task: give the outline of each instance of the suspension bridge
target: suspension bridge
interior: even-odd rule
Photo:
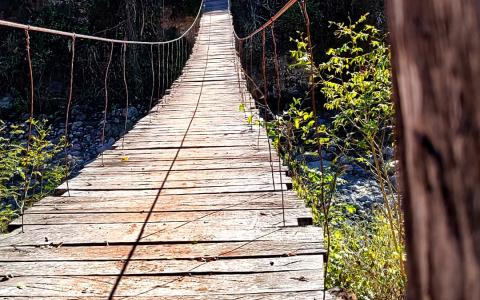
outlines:
[[[190,30],[196,33],[196,42],[180,76],[174,81],[159,103],[109,150],[83,168],[78,176],[71,178],[58,188],[58,195],[45,198],[24,212],[23,217],[12,224],[16,229],[0,238],[0,299],[23,298],[68,299],[270,299],[323,299],[323,268],[324,254],[321,228],[312,225],[310,212],[291,189],[291,182],[261,123],[248,122],[247,113],[262,116],[248,89],[238,52],[239,37],[235,37],[228,2],[224,0],[205,0],[204,11]],[[52,32],[80,39],[80,35]],[[16,25],[28,31],[37,29]]]

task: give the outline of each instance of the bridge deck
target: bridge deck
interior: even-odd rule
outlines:
[[[45,198],[27,211],[25,217],[25,234],[18,229],[0,238],[0,293],[0,298],[100,299],[129,297],[139,299],[321,299],[323,287],[322,252],[322,234],[319,228],[311,226],[298,227],[298,218],[308,215],[308,211],[292,191],[284,191],[286,227],[283,226],[281,189],[278,157],[273,153],[275,185],[272,181],[269,149],[265,131],[255,126],[251,129],[239,107],[242,102],[232,39],[231,20],[228,12],[211,10],[203,15],[197,43],[182,76],[175,82],[169,95],[125,136],[123,151],[121,140],[104,154],[104,167],[100,158],[87,165],[76,178],[69,180],[70,195]]]

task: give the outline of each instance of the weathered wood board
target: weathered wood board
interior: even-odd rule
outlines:
[[[310,217],[310,212],[289,187],[291,183],[263,128],[247,123],[247,114],[258,114],[238,66],[233,40],[232,25],[226,0],[206,0],[206,8],[194,50],[183,71],[161,103],[155,107],[109,150],[90,163],[73,178],[59,188],[63,195],[47,197],[28,209],[23,217],[11,223],[17,229],[0,237],[0,299],[158,299],[162,300],[305,299],[323,299],[323,246],[321,229],[313,226],[299,226]],[[238,109],[243,102],[246,113]]]

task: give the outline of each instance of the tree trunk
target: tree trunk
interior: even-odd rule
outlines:
[[[480,96],[480,1],[472,0],[390,0],[388,8],[392,47],[395,101],[397,112],[397,128],[398,156],[401,168],[400,178],[405,216],[407,250],[408,288],[407,299],[418,300],[437,300],[480,299]]]

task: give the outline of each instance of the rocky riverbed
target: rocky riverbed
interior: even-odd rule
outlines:
[[[344,165],[345,172],[340,177],[337,184],[337,192],[335,196],[339,202],[344,202],[354,205],[357,209],[357,214],[362,215],[369,215],[369,213],[374,206],[383,202],[383,198],[379,187],[372,175],[363,168],[354,163],[346,163]],[[319,170],[320,168],[320,162],[316,154],[307,153],[297,156],[296,161],[304,161],[310,169]],[[325,156],[323,160],[324,166],[328,167],[331,163],[331,157]],[[393,152],[389,155],[393,156]],[[392,176],[392,180],[394,180],[394,176]]]
[[[141,117],[147,113],[146,108],[141,106],[132,106],[128,108],[128,112],[125,108],[112,109],[107,115],[107,121],[105,127],[105,140],[102,144],[102,136],[103,120],[104,116],[102,111],[92,111],[88,107],[73,106],[71,111],[68,129],[68,140],[70,145],[68,149],[68,160],[73,174],[82,168],[87,163],[96,158],[99,154],[108,149],[118,140],[123,133],[125,125],[125,114],[128,113],[127,130],[131,128]],[[53,141],[59,141],[64,136],[65,130],[65,116],[60,113],[56,113],[51,115],[42,115],[34,117],[38,120],[46,120],[50,130],[49,139]],[[54,163],[64,164],[64,153],[62,152],[54,159]],[[29,114],[24,114],[20,119],[24,121],[28,120]],[[5,122],[6,128],[14,122]],[[26,134],[22,137],[26,140]],[[23,121],[19,121],[15,123],[20,123]]]

